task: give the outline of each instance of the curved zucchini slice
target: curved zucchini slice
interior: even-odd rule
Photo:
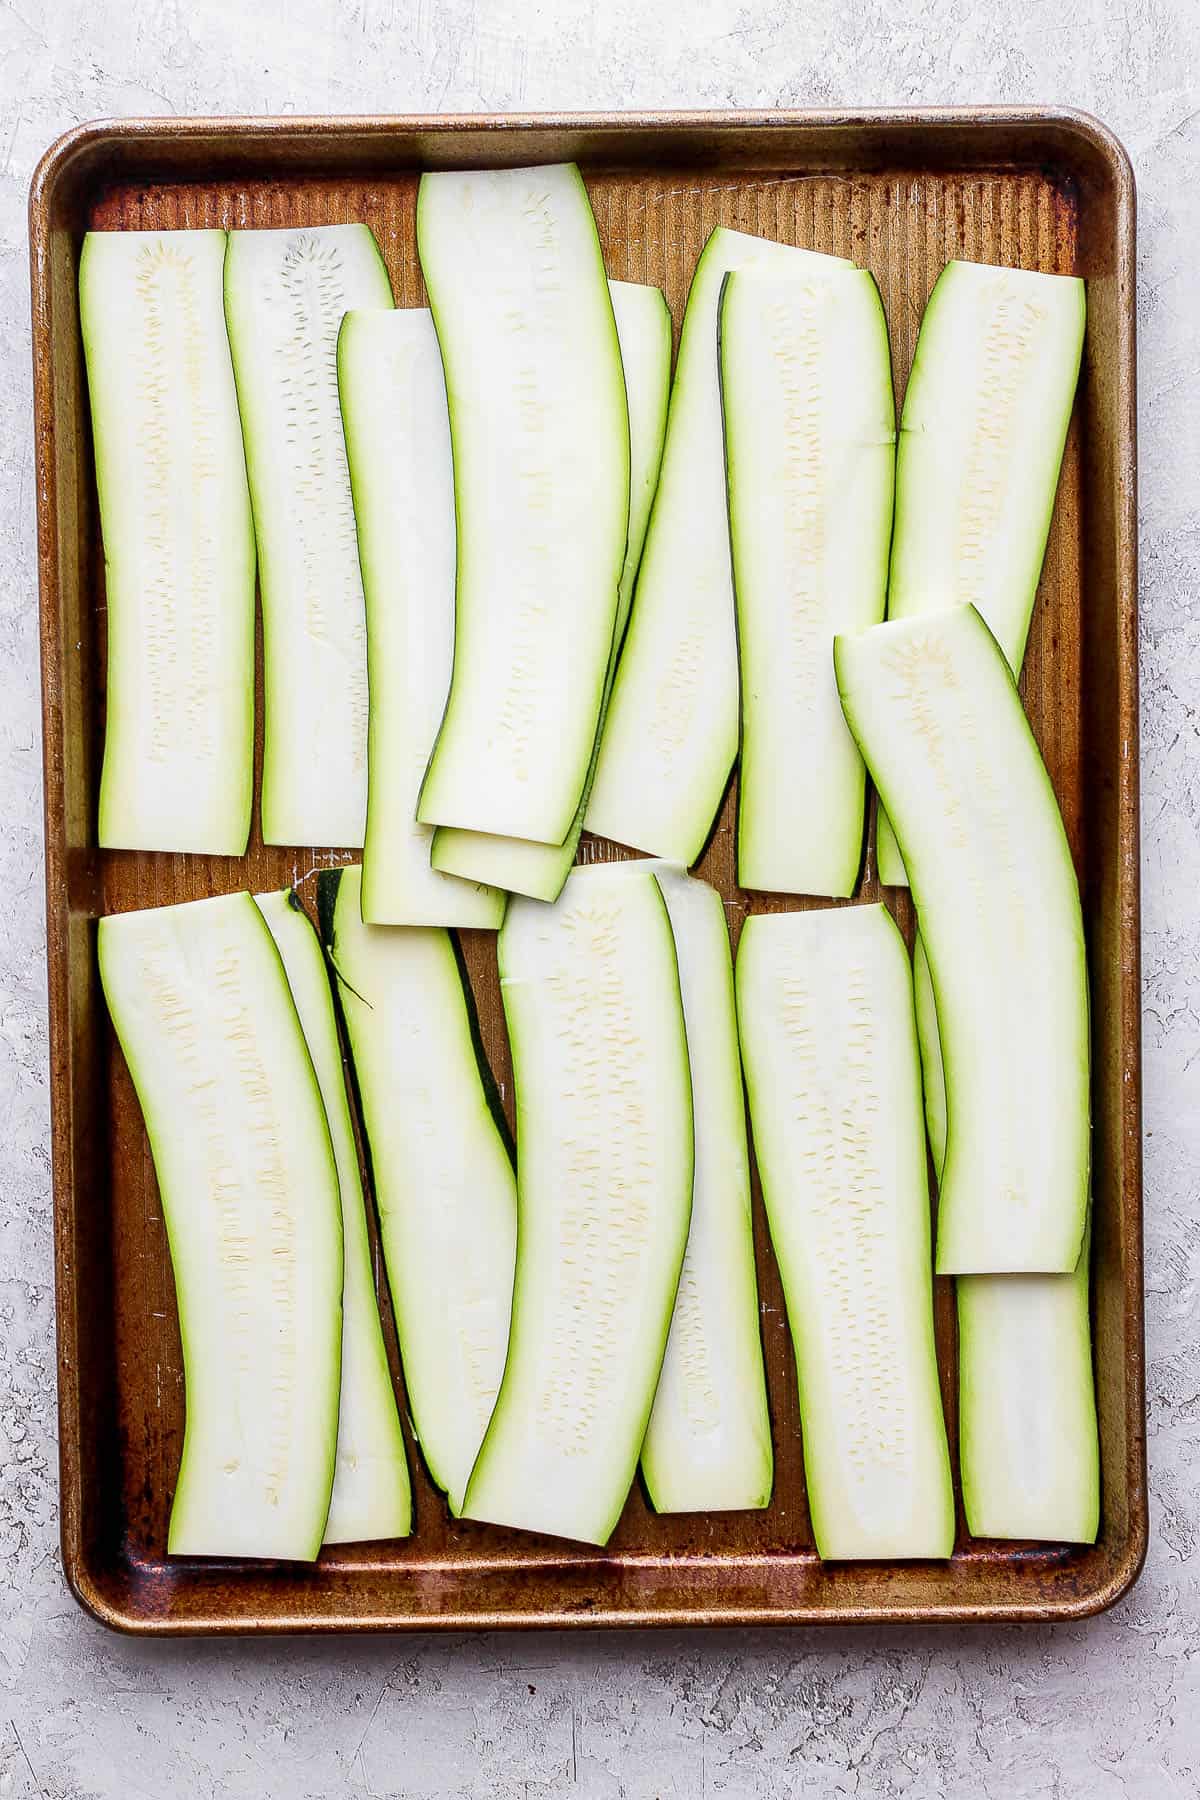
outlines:
[[[955,1524],[949,1460],[936,1366],[929,1250],[929,1205],[910,974],[904,942],[885,908],[864,906],[750,917],[743,928],[736,971],[738,1017],[755,1147],[772,1239],[782,1275],[797,1362],[808,1500],[818,1552],[823,1559],[936,1558],[952,1554]]]
[[[1047,541],[1083,347],[1086,312],[1085,284],[1079,279],[952,260],[937,280],[923,318],[902,413],[896,476],[896,520],[888,594],[888,617],[906,618],[960,603],[972,603],[985,619],[1015,674],[1019,675]],[[905,883],[904,865],[885,815],[876,824],[880,880],[893,886]]]
[[[636,1468],[663,1359],[687,1236],[693,1173],[691,1086],[674,942],[666,908],[652,872],[636,877],[597,864],[573,870],[556,905],[513,899],[499,937],[500,971],[516,1084],[519,1225],[511,1339],[497,1406],[467,1490],[466,1517],[595,1544],[606,1543],[622,1511]]]
[[[622,356],[629,413],[631,453],[631,485],[628,541],[619,589],[617,612],[605,696],[587,783],[571,828],[562,846],[541,845],[524,840],[449,829],[437,831],[432,856],[433,867],[466,878],[486,881],[507,890],[545,901],[555,901],[575,860],[598,753],[607,702],[626,625],[661,460],[666,417],[672,341],[671,316],[659,288],[628,283],[609,282]]]
[[[213,231],[87,233],[79,271],[80,315],[90,398],[105,565],[108,646],[105,738],[100,787],[98,841],[102,847],[240,855],[247,846],[252,804],[254,708],[254,541],[234,379],[221,302],[226,233]]]
[[[337,369],[366,606],[369,682],[368,791],[362,882],[362,909],[366,923],[498,928],[504,914],[505,895],[440,873],[431,866],[432,828],[415,822],[417,800],[448,692],[453,655],[455,558],[453,473],[444,380],[433,318],[426,308],[347,312],[337,339]]]
[[[751,268],[725,276],[720,315],[720,366],[741,697],[741,737],[737,832],[737,881],[747,889],[846,897],[854,892],[862,859],[865,794],[865,768],[841,711],[832,664],[832,637],[877,623],[884,617],[893,496],[895,420],[888,333],[878,289],[869,272],[848,269],[794,274]]]
[[[1014,1276],[961,1276],[957,1283],[959,1334],[959,1437],[963,1496],[968,1528],[973,1536],[1093,1544],[1099,1525],[1100,1469],[1088,1305],[1088,1233],[1075,1271],[1062,1275]]]
[[[293,889],[254,896],[281,958],[320,1089],[334,1153],[340,1191],[344,1254],[341,1392],[333,1493],[323,1541],[329,1545],[405,1537],[411,1531],[411,1490],[399,1415],[377,1306],[357,1148],[346,1090],[328,970],[317,935]]]
[[[261,816],[264,843],[362,847],[366,818],[368,697],[364,598],[337,382],[336,345],[343,314],[354,307],[392,308],[391,286],[375,240],[367,226],[356,225],[232,232],[225,267],[225,307],[238,390],[258,549],[263,620],[264,722]]]
[[[417,243],[443,357],[449,406],[458,526],[455,643],[450,692],[419,802],[420,821],[562,845],[571,829],[590,765],[609,661],[629,511],[629,424],[614,315],[593,214],[579,169],[570,165],[422,174],[417,201]]]
[[[764,1372],[754,1251],[745,1109],[739,1058],[729,934],[724,904],[716,890],[671,864],[651,864],[669,913],[677,953],[693,1094],[695,1157],[691,1220],[667,1346],[640,1462],[651,1504],[660,1513],[756,1509],[769,1505],[773,1480],[773,1451]],[[632,861],[616,867],[639,871],[646,865]]]
[[[317,887],[322,929],[336,977],[335,990],[349,1040],[378,1209],[382,1244],[413,1425],[431,1474],[456,1515],[499,1388],[509,1328],[516,1232],[515,1183],[503,1122],[475,1033],[471,1000],[453,943],[445,930],[363,925],[358,867],[321,872]]]
[[[1088,1274],[1090,1233],[1086,1232],[1077,1270],[1065,1275],[962,1275],[957,1279],[960,1465],[968,1528],[974,1536],[1094,1543],[1099,1520],[1099,1450],[1091,1351]],[[918,936],[914,948],[914,987],[929,1140],[939,1182],[945,1153],[945,1083],[929,965]]]
[[[336,1168],[320,1092],[279,953],[250,894],[239,894],[100,919],[98,930],[99,967],[106,999],[143,1111],[158,1179],[177,1292],[186,1392],[184,1445],[167,1538],[170,1554],[312,1560],[319,1553],[330,1505],[337,1441],[343,1282],[342,1228]]]
[[[696,859],[712,826],[738,746],[738,685],[717,351],[717,314],[722,281],[729,270],[758,264],[799,274],[851,265],[720,227],[711,234],[696,266],[684,318],[668,417],[663,459],[626,638],[615,679],[585,823],[587,830],[688,865]]]
[[[835,667],[846,716],[898,835],[910,879],[933,988],[946,1076],[947,1130],[937,1236],[939,1273],[1071,1272],[1079,1258],[1089,1186],[1089,1016],[1083,925],[1075,870],[1055,797],[1004,655],[974,606],[966,605],[835,639]]]

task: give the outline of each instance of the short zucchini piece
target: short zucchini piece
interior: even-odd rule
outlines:
[[[896,479],[896,521],[888,595],[888,617],[904,618],[965,602],[977,607],[1019,676],[1047,540],[1081,360],[1086,318],[1085,286],[1079,279],[952,260],[937,280],[923,318],[902,412]],[[904,865],[885,815],[876,826],[880,879],[888,885],[904,884]]]
[[[631,453],[631,490],[628,540],[618,595],[618,604],[605,699],[588,780],[570,832],[562,846],[541,845],[524,840],[449,829],[437,831],[432,856],[434,868],[548,902],[556,899],[575,860],[596,761],[608,697],[627,621],[662,454],[670,373],[672,330],[669,309],[659,288],[630,283],[609,282],[621,350],[629,412]]]
[[[717,354],[717,314],[722,281],[729,270],[758,264],[799,274],[851,265],[718,226],[711,235],[696,267],[686,308],[668,416],[661,474],[653,506],[625,644],[619,662],[585,821],[587,830],[689,866],[696,859],[711,829],[736,754],[738,734],[738,685]]]
[[[184,1444],[167,1539],[171,1555],[313,1559],[319,1552],[329,1513],[338,1429],[343,1273],[342,1228],[337,1172],[321,1095],[280,956],[252,896],[240,894],[103,918],[98,927],[99,968],[107,1003],[139,1098],[155,1163],[177,1292],[187,1400]]]
[[[663,1359],[687,1236],[693,1177],[693,1124],[687,1048],[673,935],[663,897],[651,872],[635,877],[596,864],[573,870],[555,906],[514,898],[498,939],[501,982],[513,1056],[517,1117],[519,1227],[511,1341],[499,1399],[467,1491],[465,1517],[595,1544],[606,1543],[622,1511],[636,1469]]]
[[[363,925],[359,867],[323,871],[318,879],[319,912],[352,1056],[380,1223],[380,1230],[413,1426],[431,1474],[456,1515],[499,1388],[508,1335],[516,1232],[515,1184],[506,1133],[476,1034],[469,991],[452,940],[444,930]]]
[[[99,806],[99,844],[108,848],[242,855],[247,845],[252,805],[254,712],[254,540],[233,373],[221,300],[227,236],[222,230],[87,233],[78,272],[81,321],[90,399],[105,565],[107,644],[106,720]]]
[[[670,917],[677,954],[693,1093],[695,1160],[690,1229],[667,1347],[640,1462],[651,1504],[660,1513],[758,1509],[769,1505],[773,1480],[773,1452],[763,1361],[753,1236],[745,1108],[739,1057],[729,933],[724,904],[716,890],[671,864],[651,864]],[[638,872],[646,865],[631,861],[617,866]]]
[[[335,1544],[400,1538],[410,1534],[412,1515],[411,1491],[402,1432],[377,1304],[358,1153],[348,1102],[329,975],[319,939],[294,889],[255,896],[281,958],[321,1092],[338,1174],[344,1246],[344,1267],[340,1405],[335,1478],[324,1543]]]
[[[1074,866],[1055,796],[1003,653],[974,607],[966,605],[835,639],[835,667],[846,717],[897,832],[911,884],[932,983],[946,1075],[946,1149],[938,1217],[937,1266],[940,1273],[1069,1273],[1079,1261],[1089,1186],[1089,1017],[1083,925]]]
[[[954,1545],[954,1504],[934,1345],[927,1178],[910,973],[904,942],[889,914],[879,905],[751,917],[743,927],[736,972],[738,1018],[755,1147],[772,1239],[782,1276],[797,1362],[808,1500],[818,1552],[823,1559],[947,1558]]]
[[[263,620],[264,724],[261,818],[264,843],[362,847],[366,819],[368,696],[364,599],[337,382],[336,345],[343,314],[351,308],[392,308],[391,286],[375,240],[365,225],[231,232],[225,271],[225,305],[238,389],[258,549]]]
[[[590,765],[610,657],[629,512],[629,424],[614,315],[593,213],[579,169],[567,164],[538,168],[435,172],[422,174],[417,201],[417,242],[445,368],[453,450],[458,539],[454,660],[450,692],[418,806],[420,821],[562,845],[571,829]]]
[[[960,1465],[968,1528],[974,1536],[1094,1543],[1099,1521],[1099,1449],[1092,1364],[1088,1273],[1090,1232],[1086,1235],[1077,1270],[1065,1275],[962,1275],[957,1279]],[[945,1082],[928,964],[919,936],[914,947],[914,985],[930,1147],[939,1181],[945,1153]]]
[[[741,737],[737,830],[737,879],[743,888],[827,896],[850,896],[857,885],[864,838],[865,771],[839,703],[832,661],[833,635],[865,629],[884,617],[892,519],[895,419],[887,326],[878,289],[870,273],[836,267],[831,271],[735,270],[725,277],[720,316],[720,365],[741,696]]]
[[[362,882],[363,915],[366,923],[499,928],[506,900],[502,893],[441,874],[431,866],[432,828],[415,822],[417,800],[445,703],[453,661],[455,556],[453,475],[444,379],[433,318],[427,309],[356,310],[345,315],[338,338],[337,368],[366,605],[369,676],[368,791]]]

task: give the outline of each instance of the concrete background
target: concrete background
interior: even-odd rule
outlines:
[[[0,1195],[0,1800],[45,1796],[417,1797],[870,1796],[1163,1800],[1200,1793],[1200,1494],[1200,1358],[1195,1327],[1200,1258],[1200,1070],[1200,923],[1200,624],[1193,609],[1200,582],[1200,319],[1196,283],[1200,201],[1200,5],[1192,0],[630,0],[494,4],[465,0],[0,0]],[[1142,738],[1144,796],[1146,1144],[1153,1545],[1143,1582],[1113,1614],[1088,1626],[1051,1631],[621,1636],[138,1647],[93,1627],[65,1592],[57,1562],[39,751],[25,199],[39,152],[69,124],[107,114],[968,102],[1060,102],[1094,110],[1121,134],[1135,161],[1141,194]]]

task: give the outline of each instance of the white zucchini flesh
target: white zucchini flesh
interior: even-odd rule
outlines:
[[[937,1266],[940,1273],[1069,1273],[1079,1260],[1089,1185],[1089,1018],[1084,938],[1076,873],[1055,797],[1004,655],[973,605],[886,624],[835,641],[835,665],[846,717],[895,828],[910,876],[919,927],[930,970],[946,1077],[946,1150],[938,1216]]]
[[[960,1467],[968,1528],[974,1536],[1094,1543],[1099,1523],[1099,1453],[1089,1318],[1089,1236],[1087,1232],[1076,1271],[1062,1275],[962,1275],[957,1279]],[[945,1151],[945,1083],[929,965],[919,936],[914,946],[914,988],[930,1148],[940,1182]]]
[[[726,275],[720,315],[720,365],[741,699],[741,732],[737,832],[737,879],[743,888],[828,896],[851,896],[856,886],[863,850],[865,775],[862,759],[843,718],[833,671],[832,644],[836,631],[859,631],[883,619],[892,521],[895,420],[887,326],[878,289],[869,272],[846,269],[792,274],[754,268]]]
[[[253,785],[255,548],[235,388],[222,304],[225,232],[195,231],[87,233],[79,269],[80,314],[90,400],[105,564],[107,644],[106,721],[99,805],[99,842],[101,847],[241,855],[249,837]]]
[[[959,1431],[961,1475],[967,1526],[974,1537],[1094,1543],[1099,1526],[1099,1447],[1092,1362],[1088,1294],[1089,1247],[1086,1234],[1076,1271],[1061,1275],[960,1276],[957,1282],[959,1334]]]
[[[1076,278],[952,260],[942,272],[926,306],[902,411],[896,477],[896,519],[888,594],[888,617],[902,618],[970,602],[981,612],[1016,675],[1020,672],[1053,510],[1083,348],[1086,313],[1085,285]],[[876,826],[880,879],[890,885],[904,884],[903,862],[885,815]]]
[[[738,682],[718,368],[717,319],[722,280],[731,269],[758,265],[799,274],[852,266],[832,258],[718,227],[711,235],[696,266],[685,313],[668,415],[663,459],[626,637],[615,679],[585,822],[588,831],[690,865],[708,837],[736,754],[738,735]]]
[[[279,954],[251,895],[238,894],[100,919],[98,930],[99,967],[107,1003],[142,1107],[158,1180],[176,1284],[185,1378],[187,1422],[167,1541],[170,1554],[312,1560],[319,1553],[330,1505],[338,1424],[343,1254],[337,1173],[320,1092]]]
[[[579,169],[570,165],[422,174],[417,201],[417,242],[445,368],[453,450],[458,542],[454,661],[449,696],[418,806],[420,821],[562,845],[570,829],[590,765],[609,661],[629,511],[629,424],[614,315],[594,218]]]
[[[629,414],[631,457],[629,529],[610,658],[605,701],[596,735],[591,768],[573,824],[561,847],[447,828],[437,831],[432,857],[433,867],[461,877],[489,882],[500,888],[545,901],[555,901],[574,862],[582,830],[612,681],[627,621],[662,455],[669,387],[672,340],[671,316],[662,292],[656,287],[609,281],[622,358]]]
[[[359,848],[364,842],[367,790],[368,686],[364,597],[337,381],[336,345],[343,314],[351,308],[392,308],[389,279],[373,235],[365,225],[353,225],[231,232],[225,270],[225,306],[238,390],[257,541],[263,622],[264,720],[261,821],[264,843]]]
[[[752,916],[743,927],[736,972],[738,1018],[755,1148],[772,1239],[781,1273],[796,1356],[809,1506],[818,1552],[823,1559],[937,1558],[951,1555],[956,1523],[933,1333],[929,1206],[910,971],[900,932],[882,906]]]
[[[502,893],[440,873],[431,866],[432,828],[416,822],[416,804],[449,689],[454,640],[455,529],[453,475],[444,379],[433,317],[427,309],[354,310],[343,319],[337,346],[338,379],[366,605],[369,678],[368,789],[362,884],[363,920],[377,924],[499,928],[506,900]]]
[[[754,1252],[745,1107],[739,1056],[729,931],[720,893],[674,865],[651,864],[670,917],[677,955],[693,1093],[694,1171],[690,1228],[666,1350],[641,1457],[642,1472],[652,1505],[660,1513],[757,1509],[769,1505],[773,1481],[773,1451],[764,1370]],[[637,871],[645,865],[632,861],[618,866]]]
[[[341,1382],[335,1474],[324,1543],[352,1543],[405,1537],[411,1531],[411,1489],[399,1416],[378,1310],[357,1149],[346,1090],[341,1052],[327,966],[319,940],[293,889],[254,896],[281,958],[320,1089],[335,1158],[340,1194],[344,1257]]]
[[[498,940],[502,991],[512,1047],[517,1113],[519,1223],[511,1341],[497,1405],[468,1488],[465,1517],[594,1544],[606,1543],[622,1511],[637,1465],[663,1359],[687,1236],[693,1178],[693,1128],[689,1066],[674,941],[663,897],[651,872],[638,879],[604,864],[574,869],[554,907],[514,897]]]
[[[512,1294],[516,1225],[515,1181],[508,1147],[487,1086],[491,1082],[475,1040],[470,999],[451,938],[445,930],[364,925],[361,918],[360,869],[322,872],[318,889],[323,927],[352,1056],[380,1223],[380,1230],[413,1426],[431,1474],[456,1515],[495,1401],[505,1358]]]

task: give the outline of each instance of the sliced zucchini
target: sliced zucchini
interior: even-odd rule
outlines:
[[[939,613],[875,626],[859,637],[835,639],[835,668],[846,717],[897,832],[909,875],[932,982],[946,1076],[946,1149],[938,1217],[937,1266],[940,1273],[1071,1272],[1079,1260],[1089,1184],[1089,1021],[1084,939],[1077,881],[1058,806],[1005,657],[975,608],[964,604]]]
[[[418,818],[425,822],[562,845],[570,830],[588,774],[610,656],[629,511],[629,424],[614,315],[591,206],[578,167],[566,166],[426,173],[420,178],[416,237],[446,371],[458,526],[454,663],[449,696],[420,798]]]
[[[1084,342],[1086,301],[1081,279],[952,260],[937,280],[923,318],[901,418],[896,481],[896,521],[888,595],[888,617],[905,618],[966,601],[976,606],[1019,675],[1046,546]],[[876,824],[880,880],[894,886],[905,882],[904,865],[885,815]]]
[[[959,1433],[961,1473],[968,1529],[976,1536],[1093,1543],[1099,1520],[1099,1450],[1092,1365],[1088,1294],[1088,1232],[1076,1271],[1062,1275],[961,1275],[956,1283],[959,1330]],[[945,1084],[929,965],[918,936],[914,948],[914,985],[929,1141],[939,1181],[945,1152]]]
[[[495,1401],[505,1357],[512,1293],[516,1222],[514,1177],[505,1131],[475,1030],[470,997],[452,940],[444,930],[363,925],[361,914],[361,870],[323,870],[317,881],[322,930],[336,976],[335,989],[349,1041],[370,1157],[384,1254],[413,1425],[431,1474],[456,1514]]]
[[[887,327],[878,289],[869,272],[834,267],[833,271],[785,272],[754,267],[725,276],[720,315],[720,366],[741,697],[741,737],[737,831],[737,881],[745,888],[830,896],[852,895],[862,861],[865,786],[863,762],[842,715],[832,665],[833,634],[863,629],[883,619],[892,517],[895,421]]]
[[[545,901],[555,901],[575,860],[612,680],[624,633],[661,460],[669,386],[672,333],[670,313],[660,289],[631,283],[609,282],[622,356],[629,413],[631,453],[631,492],[628,540],[620,584],[605,700],[593,750],[592,767],[571,829],[562,847],[537,844],[524,840],[450,829],[437,831],[432,856],[433,867],[461,877],[487,881],[501,888]]]
[[[378,1312],[357,1148],[345,1086],[342,1057],[327,968],[317,935],[293,889],[255,896],[280,955],[321,1092],[338,1175],[344,1248],[341,1390],[335,1475],[324,1543],[337,1544],[405,1537],[411,1531],[411,1490],[399,1415]]]
[[[513,1056],[517,1111],[519,1226],[511,1340],[496,1409],[467,1490],[464,1516],[594,1544],[605,1544],[618,1520],[637,1466],[666,1345],[688,1230],[693,1174],[693,1129],[688,1056],[673,935],[662,895],[650,871],[639,879],[601,864],[573,870],[556,905],[513,899],[499,937],[501,982]]]
[[[745,1108],[739,1060],[729,933],[724,904],[716,890],[671,864],[651,864],[670,917],[678,960],[694,1105],[695,1163],[690,1228],[668,1341],[641,1457],[641,1467],[652,1506],[660,1513],[761,1509],[771,1502],[773,1453],[764,1371],[754,1253]],[[616,867],[639,871],[646,865],[631,861]]]
[[[392,307],[391,286],[374,237],[365,225],[232,232],[225,268],[225,304],[240,406],[258,549],[263,620],[264,720],[261,822],[264,843],[362,847],[366,818],[368,695],[364,599],[337,382],[336,345],[342,317],[349,308]]]
[[[177,1292],[187,1402],[184,1444],[167,1539],[170,1554],[312,1560],[319,1552],[329,1512],[338,1428],[343,1269],[342,1230],[337,1173],[320,1092],[279,953],[250,894],[238,894],[100,919],[97,933],[100,975],[112,1019],[142,1107],[160,1190]]]
[[[929,1252],[929,1205],[910,974],[904,942],[885,908],[864,906],[751,917],[743,926],[736,971],[737,1009],[755,1147],[772,1240],[782,1276],[796,1355],[809,1507],[818,1552],[823,1559],[940,1558],[952,1553],[955,1523],[950,1470],[936,1365]]]
[[[254,710],[254,542],[237,404],[222,304],[226,233],[213,231],[88,232],[80,259],[79,295],[105,561],[107,656],[105,735],[98,807],[101,847],[239,855],[246,849],[252,806]]]
[[[1064,1275],[961,1276],[957,1282],[959,1333],[959,1435],[963,1495],[968,1528],[972,1536],[1094,1543],[1099,1526],[1099,1453],[1088,1304],[1088,1237],[1087,1233],[1076,1270]]]
[[[719,227],[711,235],[696,267],[685,313],[668,417],[662,469],[651,515],[630,621],[613,688],[585,823],[588,830],[687,865],[696,859],[710,830],[737,750],[738,688],[717,354],[717,313],[722,280],[730,269],[762,264],[795,274],[850,264]]]
[[[346,314],[337,341],[337,369],[366,606],[370,682],[367,813],[361,894],[366,923],[499,928],[505,902],[504,894],[438,873],[431,865],[432,828],[415,822],[417,799],[447,696],[453,655],[455,558],[453,477],[444,381],[436,334],[428,309],[358,310]]]

